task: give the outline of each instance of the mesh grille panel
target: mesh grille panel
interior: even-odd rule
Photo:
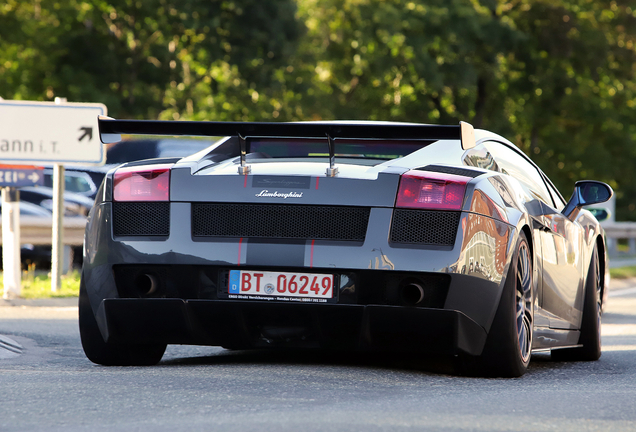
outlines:
[[[361,207],[341,207],[282,205],[192,203],[192,224],[193,236],[251,237],[256,238],[282,238],[363,241],[366,233],[370,209]]]
[[[448,245],[452,246],[454,244],[460,218],[460,212],[440,211],[408,210],[404,209],[396,209],[394,212],[391,233],[391,241],[399,243],[413,243],[437,245]]]
[[[169,235],[170,212],[170,202],[133,202],[129,203],[117,202],[113,202],[113,230],[115,236],[165,236]]]

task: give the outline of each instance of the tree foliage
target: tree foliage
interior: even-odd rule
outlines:
[[[49,100],[58,95],[73,101],[105,102],[113,116],[125,118],[236,120],[264,120],[357,119],[413,121],[448,124],[466,120],[510,138],[542,167],[568,197],[574,181],[585,177],[608,181],[618,195],[618,219],[636,219],[635,125],[636,91],[636,6],[629,0],[267,0],[65,0],[6,0],[0,9],[0,95],[7,99]]]
[[[31,1],[9,0],[0,10],[0,74],[6,78],[0,85],[0,93],[5,98],[44,100],[63,95],[70,101],[98,101],[106,104],[112,114],[122,117],[157,117],[168,111],[174,119],[182,115],[194,117],[196,112],[208,112],[213,116],[240,117],[243,111],[236,105],[227,106],[226,101],[238,93],[244,95],[246,86],[271,87],[272,69],[285,63],[285,58],[294,51],[301,27],[294,17],[296,6],[289,0],[271,0],[264,2],[257,0],[228,1],[192,0],[66,0],[37,0]],[[284,30],[275,32],[273,26]]]

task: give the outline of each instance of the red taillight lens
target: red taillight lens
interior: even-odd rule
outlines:
[[[118,169],[114,175],[114,186],[113,197],[115,201],[169,201],[170,168],[173,164],[157,164],[159,165],[129,167]]]
[[[399,189],[397,198],[396,207],[420,209],[453,210],[461,210],[467,184],[470,178],[457,175],[411,170],[401,176]]]

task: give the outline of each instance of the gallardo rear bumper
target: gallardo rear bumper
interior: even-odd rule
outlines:
[[[358,350],[390,350],[452,354],[465,353],[473,355],[481,354],[486,338],[486,331],[474,321],[461,312],[452,310],[368,305],[341,305],[281,304],[246,301],[159,299],[106,299],[101,302],[96,315],[104,340],[114,343],[160,343],[209,345],[239,348],[289,347]]]

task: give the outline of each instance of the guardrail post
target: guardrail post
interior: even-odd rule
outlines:
[[[607,241],[608,255],[611,257],[626,256],[631,256],[636,255],[636,222],[630,222],[625,221],[623,222],[617,222],[605,223],[602,225],[605,231]],[[620,253],[619,254],[618,245],[620,239],[628,239],[629,250],[626,254]]]
[[[608,255],[611,257],[616,257],[618,254],[618,246],[617,248],[618,242],[618,238],[608,237],[607,239]]]
[[[3,299],[14,298],[21,296],[21,268],[20,245],[19,190],[8,187],[2,187],[2,236],[3,250],[2,255],[4,272],[3,275],[4,288]]]

